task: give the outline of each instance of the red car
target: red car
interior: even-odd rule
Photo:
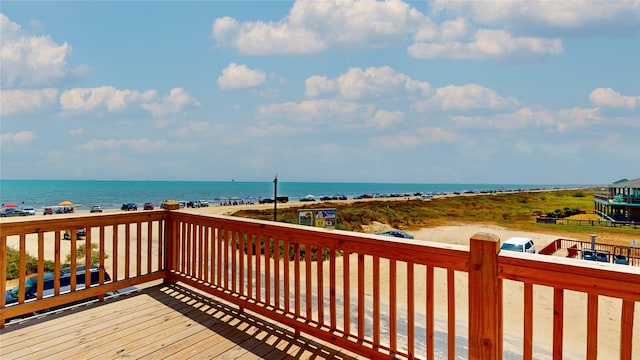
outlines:
[[[154,209],[154,205],[152,203],[146,202],[148,203],[144,203],[143,208],[145,210],[152,210]]]

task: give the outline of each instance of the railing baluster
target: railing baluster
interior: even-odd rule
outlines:
[[[553,359],[563,359],[563,323],[564,315],[564,293],[563,289],[554,289],[553,306]],[[532,342],[532,329],[527,330],[525,327],[525,342]],[[533,306],[530,306],[530,308],[527,312],[531,318],[529,321],[532,322],[533,310]],[[526,298],[527,290],[525,286],[525,308],[526,310]],[[532,289],[530,289],[531,294],[528,296],[532,297]],[[528,285],[532,288],[531,284],[524,284]],[[532,327],[531,323],[528,327]],[[524,356],[527,356],[526,351]]]
[[[70,247],[71,247],[70,251],[71,255],[70,268],[70,273],[75,274],[77,270],[77,252],[76,235],[76,231],[71,231]],[[76,276],[70,276],[70,291],[72,292],[76,290]]]
[[[280,240],[274,235],[274,250],[273,248],[274,256],[274,294],[275,306],[277,309],[281,309],[280,294]]]
[[[351,318],[350,303],[350,276],[349,261],[350,253],[346,251],[343,255],[343,322],[344,334],[351,335],[350,322]]]
[[[248,298],[252,299],[253,297],[253,251],[254,247],[253,238],[251,234],[247,233],[243,233],[242,235],[245,240],[246,238],[247,244],[247,285],[248,290],[247,293]]]
[[[624,299],[622,302],[621,327],[620,349],[620,359],[631,359],[632,357],[633,332],[634,320],[634,308],[635,304],[634,301]]]
[[[230,247],[231,255],[231,270],[232,268],[231,275],[232,279],[231,283],[232,289],[233,292],[237,292],[237,285],[238,281],[237,274],[238,271],[237,266],[237,261],[238,255],[237,244],[238,242],[235,236],[234,238],[233,236]]]
[[[598,322],[598,294],[588,294],[587,307],[587,360],[597,360],[597,344]]]
[[[92,246],[91,248],[92,243],[91,238],[91,227],[87,227],[85,231],[86,231],[85,236],[85,279],[84,284],[87,289],[91,286],[91,274],[88,270],[92,264],[91,260]]]
[[[336,262],[337,250],[331,246],[330,251],[329,263],[330,269],[329,288],[330,302],[330,326],[333,330],[337,328],[337,307],[336,300],[337,296],[336,285]]]
[[[435,329],[434,324],[434,267],[431,265],[427,265],[426,268],[425,281],[426,299],[425,320],[426,322],[425,327],[426,337],[425,341],[426,357],[429,360],[434,360],[434,333]]]
[[[105,255],[106,251],[105,246],[105,227],[106,226],[102,225],[99,228],[99,250],[100,254],[99,259],[99,265],[101,269],[105,269]],[[103,271],[100,271],[99,276],[99,283],[104,285],[105,281],[105,276]],[[104,296],[101,296],[100,300],[102,301],[104,298]]]
[[[222,270],[224,265],[222,262],[222,249],[225,237],[227,236],[226,229],[221,228],[218,230],[217,247],[218,248],[217,255],[217,265],[216,269],[217,273],[216,280],[217,278],[216,284],[218,287],[222,286]]]
[[[357,292],[358,316],[357,323],[358,339],[364,339],[365,323],[364,325],[365,317],[365,303],[364,299],[365,287],[365,276],[364,272],[365,266],[365,261],[364,254],[358,252],[358,287]]]
[[[372,308],[373,316],[373,339],[374,347],[377,347],[381,345],[380,340],[380,281],[380,257],[374,254],[373,259],[373,310]]]
[[[38,262],[37,266],[38,270],[37,291],[37,298],[41,300],[43,296],[44,282],[44,234],[41,230],[38,233]],[[87,254],[90,254],[90,251],[87,251]],[[6,263],[1,263],[4,264]]]
[[[222,248],[224,252],[223,257],[223,263],[222,265],[224,269],[224,275],[223,273],[224,278],[223,285],[225,289],[229,289],[229,266],[230,264],[229,259],[230,251],[230,247],[234,240],[237,236],[237,231],[228,231],[226,236],[223,240],[223,246]]]
[[[256,278],[255,284],[256,300],[259,304],[261,301],[261,295],[262,291],[261,280],[261,268],[262,268],[261,264],[262,242],[262,236],[257,234],[254,235],[255,241],[255,260],[256,264],[255,273],[255,280]]]
[[[523,360],[532,360],[532,345],[533,323],[533,285],[530,283],[524,283],[524,303],[523,308],[524,314],[524,328],[523,332],[524,336],[523,341]],[[556,319],[556,306],[555,301],[557,297],[554,295],[554,322]],[[556,335],[554,326],[554,339]],[[559,315],[562,315],[561,311]]]
[[[7,263],[7,237],[3,234],[0,238],[0,264],[8,264]],[[7,278],[5,274],[5,276],[0,276],[0,289],[7,289],[6,282]],[[0,328],[4,328],[5,323],[4,314],[0,314]],[[5,304],[6,298],[5,296],[0,296],[0,308],[4,308]]]
[[[265,273],[265,302],[267,305],[271,305],[271,265],[271,238],[267,236],[265,239],[264,253]]]
[[[112,239],[112,280],[115,281],[119,280],[118,273],[119,275],[118,266],[118,252],[119,254],[118,248],[119,244],[118,242],[119,224],[113,224]],[[59,232],[56,235],[56,241],[59,245],[60,236]],[[59,274],[60,268],[56,269],[56,273]],[[57,289],[59,285],[58,281],[58,283]]]
[[[397,334],[396,313],[397,309],[396,302],[396,284],[397,280],[396,267],[396,259],[389,259],[389,331],[390,351],[394,354],[397,350]]]
[[[312,249],[309,243],[304,243],[305,255],[305,299],[306,319],[312,319],[312,309],[313,311],[312,302],[312,285],[311,278],[312,280],[311,267]]]
[[[318,321],[321,326],[325,325],[324,316],[324,286],[323,275],[324,253],[324,249],[321,247],[316,247],[316,266],[317,276],[316,280],[317,284],[317,301]]]
[[[301,283],[300,271],[301,267],[300,262],[300,243],[296,242],[294,244],[294,314],[296,318],[300,318],[301,304],[301,286],[300,281]]]
[[[129,279],[130,277],[130,267],[131,249],[130,243],[131,239],[130,232],[130,223],[126,223],[125,226],[125,268],[124,270],[125,274],[124,275],[125,279]],[[73,233],[72,235],[72,241],[73,239]],[[72,272],[74,271],[72,266]],[[72,247],[74,247],[73,244]]]
[[[239,260],[239,282],[240,294],[242,295],[246,294],[245,285],[245,268],[246,246],[246,242],[243,238],[238,240],[239,246],[240,247],[239,254],[240,259]]]
[[[290,240],[284,240],[284,252],[283,256],[284,260],[283,264],[284,268],[284,307],[286,313],[290,313],[290,268]]]
[[[451,360],[455,359],[456,351],[456,338],[455,309],[455,272],[451,269],[447,269],[447,323],[448,329],[447,333],[448,337],[447,343],[448,345],[448,359]],[[433,352],[433,348],[432,349],[429,353]]]
[[[147,232],[146,230],[147,242],[146,246],[147,248],[147,258],[146,260],[147,264],[147,268],[146,273],[149,274],[152,272],[152,251],[153,229],[153,222],[148,220],[147,225]]]
[[[136,261],[137,259],[136,268],[136,276],[140,276],[142,272],[142,223],[138,221],[138,222],[135,223],[136,229]]]
[[[414,303],[414,264],[410,262],[407,262],[407,326],[408,354],[410,359],[415,357],[415,331],[414,310],[415,308]]]

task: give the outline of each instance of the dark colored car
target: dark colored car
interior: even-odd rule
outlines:
[[[0,212],[0,217],[4,217],[21,216],[25,216],[26,214],[25,212],[19,209],[13,208],[6,208]]]
[[[104,283],[111,281],[109,274],[102,268],[96,264],[89,267],[90,275],[90,281],[92,285],[99,283],[100,272],[104,273]],[[71,275],[71,268],[64,268],[60,270],[60,293],[70,292]],[[37,286],[38,276],[32,276],[25,281],[25,299],[35,298],[37,294]],[[54,295],[54,272],[44,273],[43,297]],[[76,269],[76,289],[84,289],[85,283],[86,266],[78,266]],[[17,302],[19,295],[19,285],[5,292],[5,304],[9,304]]]
[[[54,209],[51,207],[45,207],[43,213],[43,215],[53,215],[54,213]]]
[[[409,239],[414,239],[413,235],[412,235],[400,230],[393,229],[388,231],[377,233],[377,235],[389,236],[393,237]]]
[[[86,237],[86,228],[76,229],[76,237],[78,238],[82,238]],[[71,232],[68,230],[66,230],[63,237],[65,241],[66,240],[70,240],[71,238]]]
[[[121,207],[121,210],[130,211],[130,210],[135,211],[137,210],[137,205],[134,203],[123,203]]]
[[[146,203],[144,203],[143,208],[145,210],[152,210],[154,209],[154,205],[152,203],[148,202]]]

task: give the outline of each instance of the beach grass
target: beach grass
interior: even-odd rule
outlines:
[[[293,223],[297,223],[297,209],[337,208],[337,229],[363,232],[366,226],[376,222],[380,222],[395,228],[406,230],[415,230],[420,228],[472,223],[494,225],[516,230],[558,234],[564,237],[586,239],[590,233],[597,232],[602,242],[629,245],[628,240],[640,236],[640,230],[629,227],[601,227],[536,223],[537,215],[558,214],[566,212],[583,212],[577,218],[593,217],[593,194],[597,189],[579,189],[571,190],[527,191],[486,194],[436,197],[430,200],[375,200],[344,202],[314,202],[278,209],[278,221]],[[232,213],[235,216],[267,220],[273,220],[273,209],[261,210],[245,209]]]

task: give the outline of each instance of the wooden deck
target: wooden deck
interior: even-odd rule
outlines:
[[[249,313],[241,312],[227,303],[213,299],[181,284],[155,286],[110,298],[101,303],[86,304],[10,324],[0,331],[0,359],[78,359],[144,358],[151,359],[169,358],[186,359],[357,359],[361,357],[329,344],[302,335],[298,336],[291,330]]]

